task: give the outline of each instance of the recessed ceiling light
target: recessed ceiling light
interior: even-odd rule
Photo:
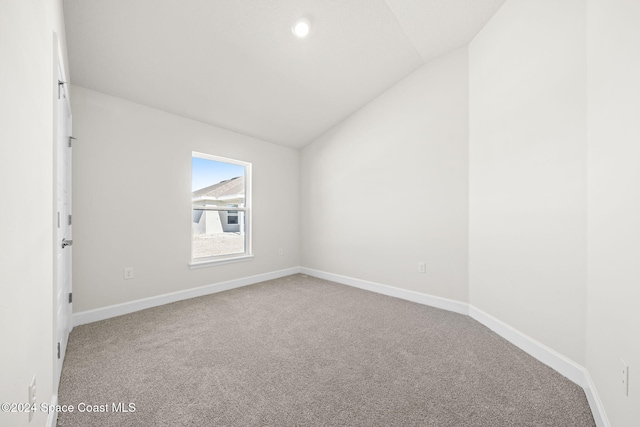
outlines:
[[[309,20],[305,18],[300,18],[302,19],[297,20],[292,27],[292,32],[295,36],[299,38],[303,38],[307,36],[309,34],[310,28],[310,24]]]

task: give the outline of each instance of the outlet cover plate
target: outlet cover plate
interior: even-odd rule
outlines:
[[[628,397],[629,395],[629,367],[623,359],[621,359],[621,380],[622,388],[624,395]]]
[[[426,263],[424,262],[419,262],[418,265],[418,272],[421,273],[426,273]]]

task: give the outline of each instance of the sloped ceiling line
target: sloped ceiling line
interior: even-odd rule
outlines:
[[[235,0],[63,0],[71,83],[154,108],[286,146],[300,148],[327,131],[425,63],[468,43],[506,0]],[[307,39],[298,39],[290,32],[294,21],[301,16],[312,16],[312,31]]]

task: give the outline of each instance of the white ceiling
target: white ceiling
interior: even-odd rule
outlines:
[[[302,147],[328,130],[426,62],[468,43],[506,0],[64,0],[71,80],[74,84],[272,142],[293,147]],[[312,30],[307,39],[298,39],[290,33],[293,22],[303,16],[311,20]]]

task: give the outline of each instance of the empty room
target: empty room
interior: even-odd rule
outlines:
[[[220,426],[564,426],[640,427],[640,7],[638,0],[0,0],[0,198],[3,202],[0,259],[0,401],[1,427]]]

